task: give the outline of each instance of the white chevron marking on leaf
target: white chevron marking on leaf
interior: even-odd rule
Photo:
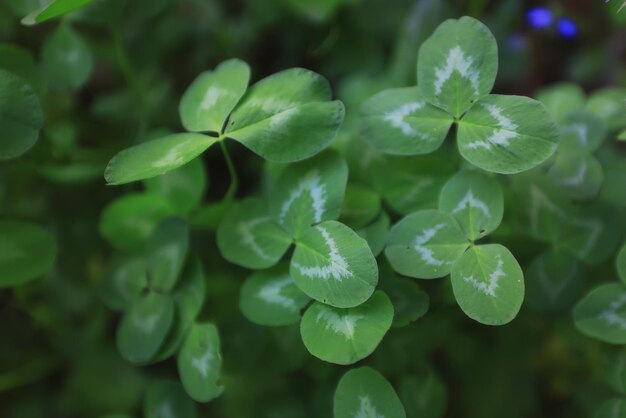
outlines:
[[[335,241],[331,236],[326,229],[320,226],[316,226],[315,229],[319,231],[329,249],[329,264],[325,266],[320,266],[308,267],[295,262],[293,264],[303,276],[312,277],[317,277],[326,280],[330,278],[340,281],[344,278],[352,277],[353,273],[349,270],[349,266],[345,258],[340,254]]]
[[[434,139],[429,136],[419,132],[413,127],[405,121],[406,117],[415,111],[424,107],[425,103],[423,102],[409,102],[391,111],[385,113],[384,120],[390,123],[394,127],[401,130],[405,136],[418,137],[424,140],[431,141]]]
[[[455,214],[462,211],[466,209],[473,208],[477,209],[483,213],[486,218],[491,218],[490,211],[486,203],[474,196],[471,188],[457,205],[452,212]]]
[[[603,319],[610,325],[616,325],[622,329],[626,329],[626,319],[618,314],[617,311],[623,307],[626,303],[626,293],[624,293],[621,295],[610,304],[609,308],[606,309],[599,314],[599,318]]]
[[[215,355],[212,346],[208,345],[204,353],[200,356],[192,358],[192,365],[205,379],[207,376],[210,368],[210,364],[213,360]]]
[[[437,232],[445,227],[445,224],[441,223],[443,224],[438,224],[431,228],[424,230],[421,235],[417,236],[414,241],[414,247],[415,251],[419,253],[422,259],[426,264],[439,266],[444,264],[444,261],[436,258],[432,255],[434,254],[432,250],[423,245],[426,244],[437,234]]]
[[[294,300],[281,294],[281,291],[286,287],[293,283],[292,277],[287,276],[287,277],[276,279],[271,281],[261,288],[257,296],[268,303],[278,305],[292,312],[297,312],[298,310]]]
[[[257,226],[269,220],[269,217],[264,217],[254,218],[246,221],[242,221],[237,224],[237,231],[243,239],[243,244],[249,247],[255,254],[261,258],[268,260],[272,259],[258,243],[252,231]]]
[[[367,396],[360,396],[359,399],[360,402],[359,409],[354,417],[355,418],[385,418],[385,416],[379,413],[372,404],[370,398]]]
[[[468,148],[473,149],[480,148],[491,149],[493,145],[497,145],[505,147],[509,146],[509,141],[514,138],[518,137],[516,130],[518,129],[518,125],[516,124],[502,113],[503,109],[498,106],[491,104],[483,104],[484,107],[496,121],[497,128],[494,129],[490,136],[484,140],[472,142],[467,145]]]
[[[330,329],[335,332],[342,335],[348,339],[352,339],[354,336],[356,322],[366,317],[362,315],[352,314],[341,315],[333,311],[329,308],[324,308],[317,314],[316,321],[324,320],[326,329]]]
[[[154,330],[157,323],[160,318],[161,314],[162,313],[158,312],[145,317],[138,313],[135,313],[132,318],[132,322],[135,327],[139,329],[142,333],[147,334],[151,334]]]
[[[458,72],[462,77],[470,81],[472,88],[477,96],[479,93],[479,70],[475,68],[473,60],[471,56],[466,56],[460,46],[455,46],[448,51],[445,65],[436,69],[435,92],[437,95],[441,94],[442,89],[445,82],[450,79],[454,71]]]
[[[493,272],[489,274],[489,278],[488,283],[483,282],[476,279],[473,275],[464,277],[463,278],[464,281],[471,283],[474,288],[489,296],[496,296],[495,292],[498,287],[501,278],[505,277],[505,273],[502,269],[504,264],[500,256],[497,256],[497,263],[496,268]]]
[[[317,223],[321,222],[324,211],[324,207],[326,203],[326,189],[317,170],[313,170],[305,176],[291,192],[288,199],[283,204],[280,211],[279,220],[282,225],[290,208],[294,201],[307,192],[312,200],[313,204],[314,220]]]

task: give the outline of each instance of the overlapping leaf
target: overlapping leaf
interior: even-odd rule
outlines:
[[[178,354],[177,361],[181,381],[186,391],[191,398],[199,402],[208,402],[221,394],[224,389],[222,385],[218,384],[222,361],[220,349],[220,342],[216,327],[210,323],[194,324]]]
[[[298,288],[289,273],[287,265],[280,265],[271,269],[258,272],[249,277],[241,288],[240,301],[241,312],[251,321],[260,325],[279,326],[297,323],[301,317],[301,311],[311,299]]]
[[[543,162],[553,154],[559,134],[557,126],[541,103],[527,97],[513,96],[489,95],[477,101],[459,122],[458,135],[458,146],[463,157],[475,165],[487,171],[506,174],[512,174],[527,170]]]
[[[424,279],[431,279],[446,276],[454,263],[465,251],[469,245],[469,242],[455,220],[451,216],[435,210],[424,210],[408,215],[393,226],[388,236],[385,254],[395,271],[406,276]]]
[[[524,296],[524,286],[523,273],[518,263],[509,250],[497,243],[471,247],[452,267],[451,276],[454,295],[462,310],[471,318],[481,323],[489,325],[503,325],[515,318],[522,304]]]
[[[369,300],[362,304],[353,308],[341,309],[315,302],[306,310],[301,323],[301,333],[304,344],[311,354],[325,361],[338,364],[351,364],[370,355],[378,345],[390,327],[393,319],[393,307],[388,297],[381,291],[376,291]]]
[[[212,71],[204,72],[198,76],[186,91],[181,100],[179,110],[181,121],[186,130],[192,132],[211,132],[217,135],[221,133],[227,118],[247,89],[250,76],[250,67],[244,62],[237,59],[231,59],[221,63]]]
[[[273,222],[268,213],[267,206],[262,199],[250,198],[240,202],[231,208],[221,222],[217,231],[217,244],[222,256],[231,262],[249,268],[259,269],[270,267],[278,262],[292,242],[291,238],[286,232]]]
[[[441,192],[439,200],[439,207],[441,211],[450,215],[456,219],[468,238],[473,241],[478,239],[494,231],[499,225],[502,219],[504,202],[501,188],[497,181],[483,173],[476,171],[462,171],[453,176],[444,187]]]
[[[296,248],[291,261],[290,273],[298,287],[306,294],[312,298],[326,304],[341,308],[354,307],[364,302],[371,296],[378,281],[378,271],[376,261],[366,241],[345,225],[335,221],[326,221],[305,231],[296,243]]]
[[[348,169],[344,159],[335,151],[328,151],[306,161],[291,165],[282,172],[272,191],[269,201],[269,207],[271,218],[292,236],[297,238],[310,226],[324,221],[337,219],[340,213],[346,188]]]
[[[375,149],[389,154],[408,155],[424,154],[432,152],[440,146],[446,137],[453,120],[452,116],[427,102],[421,95],[417,87],[386,90],[373,96],[364,103],[361,110],[361,117],[363,137],[373,145]]]

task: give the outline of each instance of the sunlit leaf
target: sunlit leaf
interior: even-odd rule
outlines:
[[[179,110],[181,121],[186,130],[193,132],[212,132],[216,134],[220,134],[227,118],[246,91],[250,75],[250,67],[244,62],[236,58],[223,62],[212,71],[201,73],[188,88],[181,100]]]
[[[171,135],[158,139],[149,141],[124,150],[119,153],[110,160],[104,175],[108,184],[117,185],[150,178],[169,172],[182,166],[198,156],[216,142],[216,138],[194,133],[184,133]]]

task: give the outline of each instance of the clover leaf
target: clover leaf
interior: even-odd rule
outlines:
[[[353,369],[344,374],[340,380],[334,395],[333,412],[335,418],[371,417],[394,418],[405,418],[406,414],[404,408],[393,387],[380,373],[369,367]]]
[[[389,299],[383,291],[376,291],[367,302],[355,307],[346,309],[337,308],[315,301],[306,311],[302,319],[300,328],[303,342],[309,352],[315,356],[327,362],[344,365],[354,363],[370,355],[375,349],[391,326],[393,318],[393,307]]]
[[[455,297],[461,308],[469,317],[481,323],[489,325],[503,325],[514,319],[520,308],[524,298],[524,281],[523,273],[515,258],[508,249],[498,244],[488,244],[471,247],[452,267],[451,275],[452,285]]]
[[[527,97],[489,95],[495,80],[498,63],[496,42],[488,28],[473,18],[463,17],[458,20],[450,19],[441,24],[420,49],[417,68],[418,84],[416,88],[393,89],[384,91],[365,102],[362,108],[363,135],[380,151],[391,154],[415,155],[433,152],[440,146],[454,121],[458,126],[457,137],[460,154],[472,164],[487,171],[506,174],[513,174],[531,169],[549,158],[555,150],[558,133],[556,125],[542,104]]]
[[[297,323],[301,317],[301,310],[312,300],[297,287],[288,270],[288,265],[282,264],[273,268],[255,273],[247,279],[241,289],[240,300],[240,307],[243,314],[251,321],[260,325],[279,326]]]
[[[7,71],[0,69],[0,95],[3,99],[0,103],[0,130],[2,134],[0,141],[0,161],[15,158],[25,153],[37,142],[41,128],[43,127],[44,119],[40,103],[33,89],[21,78]]]
[[[210,323],[197,323],[192,326],[177,356],[177,364],[182,384],[191,398],[199,402],[207,402],[219,396],[225,388],[216,382],[219,378],[222,361],[219,336],[216,327]]]
[[[57,244],[52,235],[40,226],[26,222],[11,220],[0,220],[0,288],[20,285],[47,273],[52,267],[56,258],[57,250]]]
[[[573,314],[576,328],[584,334],[596,339],[606,342],[616,344],[626,344],[626,286],[622,283],[608,283],[597,287],[591,291],[576,304]]]
[[[201,74],[189,87],[183,96],[179,107],[181,120],[188,133],[182,133],[142,143],[119,153],[109,163],[105,172],[105,179],[110,184],[121,184],[150,178],[178,168],[196,157],[217,142],[232,138],[267,160],[281,162],[299,161],[315,155],[328,146],[336,134],[344,118],[344,105],[339,101],[330,101],[331,95],[329,84],[323,77],[311,71],[299,68],[285,70],[261,80],[247,90],[247,86],[250,75],[249,67],[242,61],[234,59],[222,63],[214,71]]]
[[[455,297],[460,307],[471,318],[486,325],[502,325],[512,320],[520,309],[524,294],[523,273],[514,256],[504,247],[498,244],[475,245],[474,241],[483,237],[497,228],[502,218],[502,193],[496,181],[481,172],[461,172],[449,179],[440,194],[440,209],[418,211],[405,217],[392,227],[388,237],[385,254],[393,269],[403,275],[423,279],[434,279],[450,274]]]
[[[366,241],[360,237],[348,227],[336,221],[327,221],[306,230],[296,243],[296,248],[291,260],[290,273],[298,287],[309,296],[321,302],[340,308],[354,307],[362,303],[371,296],[378,281],[378,271],[376,261]]]
[[[143,410],[145,418],[160,418],[164,417],[175,418],[197,418],[197,412],[196,407],[191,399],[188,397],[180,383],[168,380],[154,380],[148,387],[144,401]]]

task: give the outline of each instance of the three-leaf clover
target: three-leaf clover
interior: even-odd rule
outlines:
[[[311,71],[299,68],[289,69],[262,79],[248,89],[250,70],[247,64],[240,60],[232,59],[221,63],[215,70],[200,74],[182,97],[179,108],[182,124],[188,132],[170,135],[134,146],[121,152],[110,161],[105,171],[105,178],[109,184],[122,184],[163,174],[185,164],[198,156],[214,144],[228,138],[236,140],[260,156],[270,161],[285,162],[299,161],[315,155],[327,146],[335,136],[344,118],[344,105],[339,101],[331,101],[331,91],[328,82],[321,76]]]
[[[342,157],[335,151],[327,151],[311,159],[290,165],[282,172],[270,194],[269,205],[264,200],[254,198],[243,201],[235,206],[224,218],[217,231],[217,242],[221,253],[227,260],[245,267],[259,269],[271,267],[279,261],[290,246],[295,242],[295,250],[291,258],[289,272],[295,283],[306,295],[323,303],[340,308],[354,307],[364,302],[371,296],[378,281],[378,272],[375,259],[365,240],[348,227],[336,221],[340,214],[347,181],[347,166]]]
[[[500,186],[494,179],[483,173],[475,171],[462,171],[451,178],[441,191],[438,210],[425,210],[412,213],[401,220],[390,230],[385,253],[393,268],[400,274],[423,279],[439,278],[450,274],[455,297],[462,310],[471,318],[488,325],[502,325],[512,320],[520,309],[524,295],[523,273],[515,258],[504,246],[497,244],[474,245],[475,241],[495,230],[501,222],[503,211],[503,198]]]
[[[542,104],[530,98],[518,96],[488,95],[494,84],[498,66],[497,43],[488,28],[473,18],[463,17],[458,20],[451,19],[442,23],[420,49],[417,70],[418,87],[390,89],[375,95],[362,105],[362,123],[364,137],[378,150],[389,154],[410,155],[431,153],[439,148],[448,134],[452,124],[456,122],[458,147],[462,156],[471,163],[487,171],[509,174],[525,171],[545,161],[555,151],[558,134],[556,125]]]

